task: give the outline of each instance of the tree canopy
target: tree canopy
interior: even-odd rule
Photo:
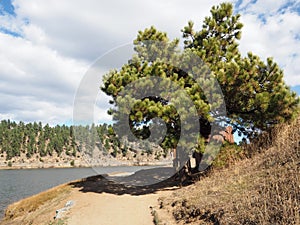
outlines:
[[[199,149],[203,148],[204,141],[211,132],[211,125],[217,121],[219,125],[224,124],[233,126],[233,131],[252,137],[262,131],[267,131],[277,124],[293,119],[299,111],[299,98],[294,94],[283,80],[284,72],[272,58],[267,58],[265,62],[250,51],[245,57],[239,51],[239,41],[243,25],[240,21],[240,14],[233,15],[233,5],[229,3],[223,3],[217,6],[212,7],[210,16],[205,18],[201,30],[195,31],[194,24],[191,20],[182,30],[184,49],[180,52],[179,45],[179,39],[170,40],[165,32],[158,31],[154,26],[138,32],[137,38],[134,40],[135,54],[120,70],[113,70],[104,76],[102,90],[113,99],[110,103],[116,106],[109,111],[117,123],[122,120],[121,116],[125,109],[121,104],[133,106],[127,114],[131,115],[126,118],[132,132],[143,140],[151,134],[151,127],[157,123],[158,127],[163,127],[161,122],[165,123],[167,133],[161,144],[163,148],[171,148],[177,145],[185,122],[181,111],[172,104],[177,101],[181,101],[181,107],[188,111],[193,109],[185,101],[191,100],[196,110],[201,137],[198,144]],[[176,90],[184,90],[187,95],[183,96],[181,92],[175,91],[172,99],[167,97],[174,85]],[[155,93],[164,93],[163,89],[153,92],[149,90],[166,86],[164,96]],[[133,93],[137,91],[153,94],[146,96]],[[131,90],[129,95],[122,94],[129,85]],[[223,103],[226,108],[226,115],[220,112]],[[191,77],[190,73],[200,75]],[[157,117],[162,120],[152,120]],[[160,78],[155,81],[154,77]]]

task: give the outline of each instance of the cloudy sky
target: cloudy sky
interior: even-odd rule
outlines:
[[[95,61],[108,52],[132,41],[136,37],[137,31],[153,25],[160,30],[167,32],[171,38],[181,37],[180,31],[190,19],[195,22],[197,27],[201,27],[204,17],[209,15],[209,11],[212,6],[224,2],[217,0],[162,0],[153,0],[149,1],[129,0],[125,1],[79,0],[75,1],[67,0],[0,0],[0,120],[9,119],[28,122],[39,121],[53,125],[67,123],[72,123],[74,99],[81,81]],[[272,55],[285,72],[285,82],[300,93],[300,0],[234,0],[235,12],[240,13],[244,24],[243,33],[240,48],[243,54],[251,50],[263,59]],[[97,121],[105,122],[111,119],[106,115],[107,105],[107,99],[100,96],[97,100]]]

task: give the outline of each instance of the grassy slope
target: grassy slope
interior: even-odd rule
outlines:
[[[213,170],[209,175],[193,185],[185,187],[179,190],[174,192],[172,196],[160,200],[160,209],[157,209],[158,224],[212,224],[216,225],[221,224],[243,224],[247,225],[264,224],[300,224],[300,118],[292,124],[279,127],[277,129],[271,137],[263,137],[255,146],[251,146],[252,151],[255,149],[261,152],[254,154],[251,158],[240,161],[228,168],[217,170]]]
[[[55,212],[53,208],[57,209],[62,208],[65,203],[64,199],[66,199],[69,194],[71,190],[71,186],[67,184],[63,184],[33,196],[24,199],[8,206],[5,213],[5,217],[0,223],[2,225],[24,224],[25,225],[30,224],[34,225],[40,224],[38,225],[45,224],[52,224],[51,220],[48,219],[55,216]]]

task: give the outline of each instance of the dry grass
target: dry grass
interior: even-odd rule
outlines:
[[[71,190],[71,186],[67,184],[62,185],[58,186],[31,197],[26,198],[20,201],[10,205],[8,207],[6,210],[4,219],[0,223],[1,225],[18,224],[51,224],[49,218],[52,219],[55,214],[55,211],[48,211],[56,206],[59,207],[60,202],[65,196],[69,194]]]
[[[271,136],[259,139],[257,143],[257,151],[255,152],[255,144],[251,145],[250,153],[252,158],[248,158],[232,164],[227,168],[212,171],[209,176],[204,178],[192,186],[185,187],[180,190],[175,192],[171,197],[163,199],[160,205],[163,205],[162,209],[158,210],[158,215],[162,215],[166,212],[173,214],[173,221],[164,222],[167,224],[236,224],[252,225],[261,224],[293,224],[297,225],[300,224],[300,148],[300,118],[298,120],[289,125],[280,126],[272,132]]]

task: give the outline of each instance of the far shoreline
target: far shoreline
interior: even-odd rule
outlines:
[[[172,166],[170,162],[142,162],[134,163],[136,162],[132,163],[109,164],[89,165],[80,165],[76,166],[64,165],[59,165],[55,164],[51,165],[22,165],[10,166],[0,166],[0,171],[3,170],[24,170],[47,169],[68,169],[75,168],[73,169],[84,168],[104,167],[125,167],[144,166]]]

